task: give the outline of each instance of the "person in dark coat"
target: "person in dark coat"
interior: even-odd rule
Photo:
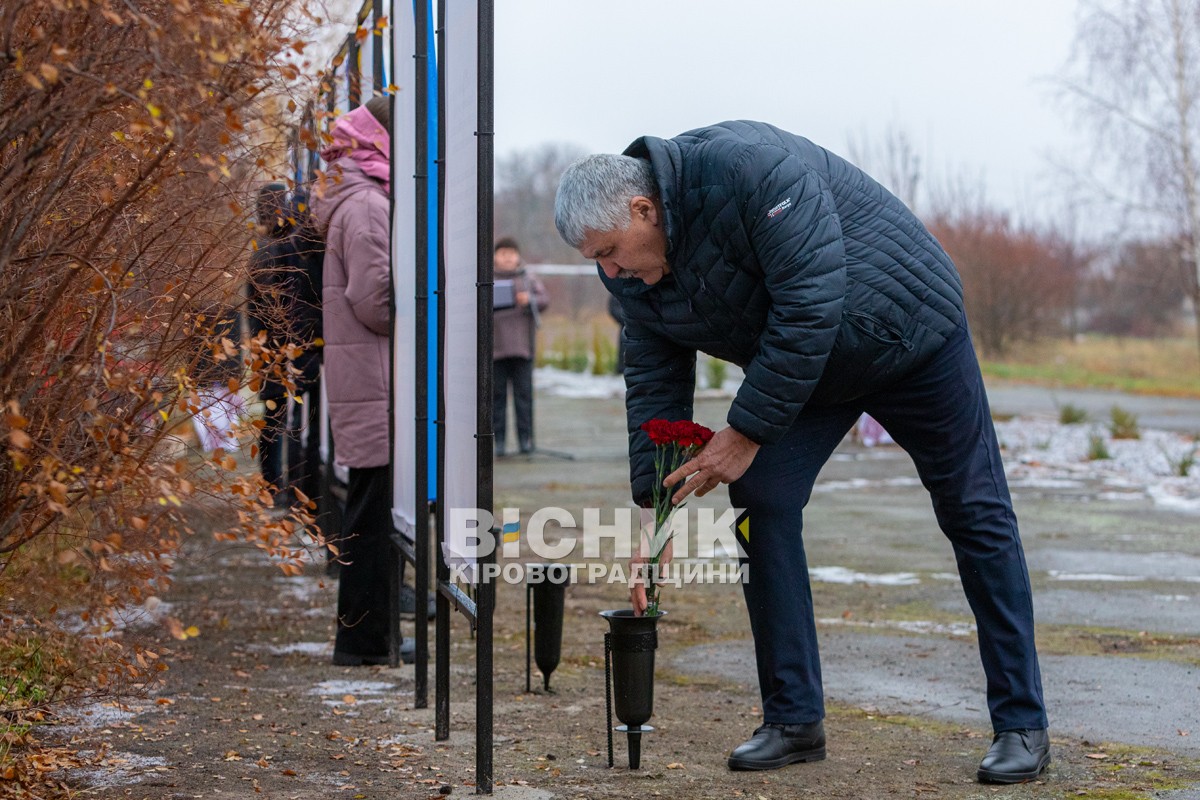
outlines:
[[[498,288],[493,316],[493,423],[496,456],[506,455],[507,401],[510,385],[512,390],[519,452],[526,454],[533,450],[533,385],[532,376],[535,353],[536,314],[548,306],[548,295],[543,283],[523,266],[517,242],[509,237],[496,241],[494,252],[494,277]],[[506,289],[502,296],[499,287]]]
[[[287,220],[287,187],[281,183],[268,183],[259,188],[256,206],[258,230],[250,260],[250,280],[248,288],[248,327],[250,336],[255,337],[265,333],[270,347],[285,318],[275,283],[278,273],[284,268],[281,263],[282,249],[292,227]],[[268,377],[261,386],[259,397],[264,404],[264,426],[260,432],[258,452],[261,475],[275,489],[277,505],[285,505],[287,500],[283,458],[286,438],[284,430],[287,401],[285,388],[281,381]]]
[[[266,376],[258,396],[265,404],[264,425],[259,438],[259,460],[262,477],[275,488],[276,506],[290,506],[292,486],[308,496],[313,497],[316,462],[313,436],[309,436],[310,448],[304,449],[301,436],[317,398],[311,396],[306,407],[303,396],[316,388],[320,370],[320,286],[318,274],[315,284],[301,238],[301,224],[308,216],[299,210],[296,201],[288,201],[286,185],[270,182],[259,190],[256,208],[260,233],[251,256],[249,294],[249,326],[251,337],[265,332],[266,346],[277,353],[290,345],[303,349],[286,367],[292,387],[291,395],[301,400],[289,403],[289,389],[280,373]]]
[[[293,193],[288,220],[292,228],[287,240],[284,261],[289,267],[279,278],[280,295],[286,299],[289,340],[301,345],[304,351],[293,359],[295,390],[303,402],[293,403],[287,426],[287,485],[315,502],[319,493],[320,435],[320,409],[319,386],[323,344],[321,301],[324,245],[312,219],[307,191],[298,189]]]
[[[976,775],[981,782],[1013,783],[1037,778],[1051,758],[1037,653],[1029,577],[988,404],[965,316],[959,274],[940,245],[908,208],[864,172],[804,138],[760,122],[730,121],[664,139],[643,136],[620,155],[591,155],[571,165],[561,178],[555,208],[557,229],[567,242],[597,263],[601,278],[624,312],[628,427],[634,500],[647,506],[654,476],[652,443],[638,428],[651,418],[691,419],[697,350],[740,365],[746,373],[723,428],[695,458],[664,480],[677,502],[727,483],[733,505],[741,511],[748,579],[744,587],[755,645],[764,724],[728,757],[731,769],[768,769],[825,758],[823,694],[808,569],[802,542],[802,513],[820,469],[863,411],[875,417],[913,458],[942,530],[952,543],[965,592],[975,616],[995,738]],[[633,587],[633,605],[639,613],[646,607],[643,587]]]

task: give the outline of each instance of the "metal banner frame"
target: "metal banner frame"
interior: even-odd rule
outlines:
[[[415,565],[417,619],[414,708],[428,706],[428,625],[423,612],[429,599],[431,561],[436,570],[435,739],[449,738],[450,632],[452,614],[457,610],[468,619],[476,635],[476,793],[493,793],[493,643],[494,583],[484,578],[464,588],[452,582],[444,548],[434,546],[430,510],[436,513],[437,532],[445,532],[447,511],[454,506],[490,510],[493,503],[492,358],[493,96],[493,0],[438,0],[436,32],[429,0],[413,0],[411,18],[383,0],[366,0],[356,20],[368,35],[349,33],[322,82],[322,91],[300,120],[319,148],[327,121],[360,105],[363,92],[392,94],[392,276],[393,280],[392,395],[393,541],[396,554]],[[340,523],[339,499],[345,500],[344,470],[337,468],[327,412],[322,401],[322,521],[335,531]],[[315,152],[302,153],[301,136],[294,136],[291,163],[297,186],[311,181],[321,166]],[[392,629],[398,632],[399,572],[397,561],[392,589]],[[474,403],[447,408],[448,389],[468,392]],[[385,43],[379,22],[386,14],[392,27]],[[447,172],[455,199],[448,204]],[[495,550],[479,564],[495,564]],[[391,662],[399,663],[397,635]],[[410,54],[414,72],[405,75]]]
[[[435,739],[449,738],[450,704],[450,603],[471,621],[476,633],[476,793],[493,793],[493,621],[496,585],[485,576],[474,582],[474,598],[452,581],[448,558],[462,555],[451,552],[446,536],[449,513],[454,508],[491,511],[493,499],[493,435],[491,413],[492,359],[493,95],[493,8],[491,0],[438,0],[439,102],[439,287],[441,398],[439,405],[439,477],[437,586]],[[495,548],[477,564],[483,568],[495,563]],[[473,410],[459,399],[473,396]]]

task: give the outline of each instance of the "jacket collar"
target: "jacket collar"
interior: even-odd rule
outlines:
[[[643,136],[633,142],[624,151],[623,155],[649,160],[658,186],[660,200],[664,215],[664,223],[667,240],[667,257],[669,262],[673,254],[677,252],[683,226],[678,206],[678,198],[682,192],[679,184],[682,168],[682,154],[678,144],[673,141],[650,136]]]

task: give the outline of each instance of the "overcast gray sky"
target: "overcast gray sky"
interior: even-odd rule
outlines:
[[[932,178],[956,172],[983,177],[990,199],[1009,209],[1030,211],[1046,188],[1048,151],[1072,149],[1071,121],[1059,111],[1048,83],[1067,58],[1074,30],[1076,0],[760,0],[738,3],[709,0],[496,0],[495,7],[496,150],[499,155],[547,141],[573,142],[595,152],[617,152],[642,133],[667,137],[694,127],[735,117],[769,121],[845,155],[851,138],[881,139],[890,124],[908,132]]]

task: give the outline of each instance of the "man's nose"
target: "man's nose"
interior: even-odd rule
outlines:
[[[620,271],[620,267],[612,260],[600,259],[598,261],[602,270],[607,277],[614,280],[618,275]]]

